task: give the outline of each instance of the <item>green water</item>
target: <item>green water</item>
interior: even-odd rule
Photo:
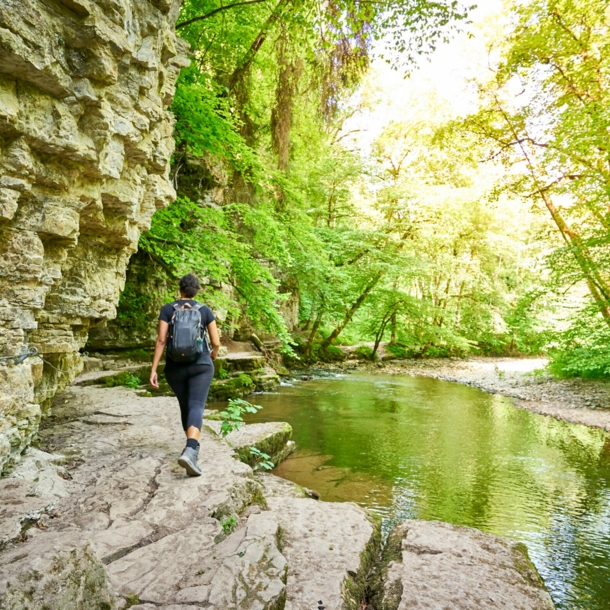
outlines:
[[[610,434],[558,421],[515,408],[506,399],[453,383],[405,376],[355,374],[337,378],[326,378],[288,384],[275,393],[252,396],[251,400],[265,408],[249,421],[287,421],[292,425],[298,450],[275,470],[277,474],[320,492],[324,501],[353,501],[381,515],[386,529],[404,518],[436,519],[469,526],[524,542],[559,609],[610,610]]]

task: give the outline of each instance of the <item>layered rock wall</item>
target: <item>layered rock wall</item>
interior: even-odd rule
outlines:
[[[0,356],[19,354],[28,346],[35,346],[54,367],[73,372],[63,374],[34,357],[18,365],[0,362],[0,471],[10,466],[35,433],[43,410],[58,389],[72,378],[81,365],[78,350],[84,346],[89,328],[114,318],[129,259],[136,249],[140,232],[148,228],[153,213],[171,202],[176,195],[169,179],[169,162],[173,149],[171,103],[178,72],[188,63],[185,43],[176,37],[173,28],[181,0],[2,0],[0,7]]]

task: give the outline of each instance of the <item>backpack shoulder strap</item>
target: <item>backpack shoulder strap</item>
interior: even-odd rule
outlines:
[[[175,302],[171,304],[174,309],[174,311],[171,318],[169,323],[173,325],[177,313],[181,308],[181,306],[176,302]]]

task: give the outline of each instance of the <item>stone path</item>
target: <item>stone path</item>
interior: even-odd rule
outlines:
[[[48,608],[65,610],[111,608],[132,604],[131,608],[209,608],[213,610],[311,608],[301,600],[324,600],[325,610],[340,610],[351,580],[362,582],[369,565],[360,559],[367,546],[378,544],[379,527],[356,505],[326,504],[307,498],[305,490],[269,475],[260,483],[249,466],[235,458],[232,448],[205,426],[202,432],[200,458],[204,476],[188,478],[175,461],[184,445],[174,398],[143,398],[123,387],[73,386],[56,400],[52,416],[41,431],[43,451],[33,448],[9,479],[0,480],[0,545],[0,609]],[[269,431],[259,424],[258,437],[268,441]],[[252,430],[239,433],[255,444],[257,437]]]

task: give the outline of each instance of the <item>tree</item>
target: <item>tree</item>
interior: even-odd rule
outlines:
[[[610,268],[608,196],[610,192],[610,168],[608,164],[608,131],[610,127],[610,82],[607,75],[610,67],[610,39],[607,4],[601,1],[567,0],[535,0],[515,7],[516,24],[510,34],[503,61],[498,65],[493,80],[480,85],[483,109],[466,121],[466,127],[488,142],[495,154],[511,168],[506,186],[513,194],[530,197],[545,206],[565,245],[551,261],[559,282],[565,285],[584,279],[599,312],[610,326]]]

